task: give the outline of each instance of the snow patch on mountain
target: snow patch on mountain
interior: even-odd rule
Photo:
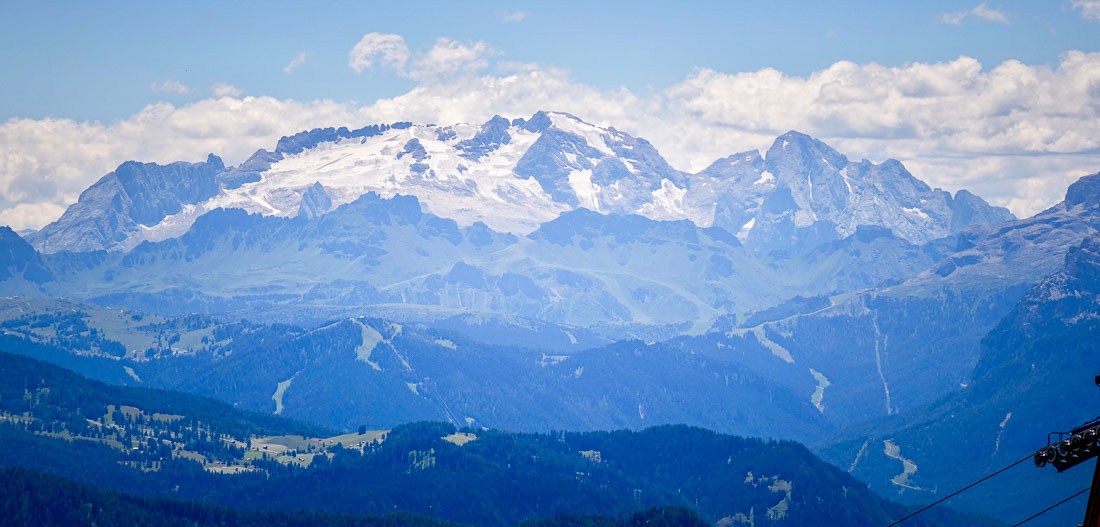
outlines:
[[[907,489],[917,491],[923,490],[912,483],[912,477],[916,472],[918,468],[915,462],[902,456],[899,446],[892,440],[888,439],[884,441],[884,452],[887,457],[894,459],[902,463],[902,472],[896,475],[890,480],[892,484],[903,489]]]
[[[580,203],[580,206],[598,212],[600,211],[598,195],[599,187],[592,182],[592,170],[576,170],[569,173],[568,181],[570,186],[576,194]],[[575,153],[573,157],[575,161]]]
[[[825,389],[832,384],[825,375],[812,368],[808,369],[816,382],[816,385],[813,393],[811,396],[811,402],[819,412],[824,413],[825,407],[823,401]]]
[[[448,140],[440,140],[437,127],[414,127],[389,131],[381,136],[326,143],[279,161],[261,175],[260,181],[250,183],[216,197],[204,204],[203,208],[242,208],[250,212],[288,216],[295,211],[302,194],[314,181],[322,181],[331,196],[333,207],[350,202],[371,190],[386,198],[399,194],[414,194],[433,214],[454,219],[464,226],[480,221],[499,231],[527,231],[556,216],[565,209],[551,200],[535,181],[516,178],[510,170],[537,139],[539,134],[511,129],[510,140],[473,161],[465,157],[453,146],[470,131],[460,129]],[[402,155],[407,144],[415,139],[424,155]]]
[[[761,173],[759,178],[752,184],[757,185],[764,185],[772,182],[775,180],[774,175],[764,169]]]
[[[549,114],[554,127],[564,132],[572,134],[581,138],[590,146],[606,156],[613,156],[615,155],[605,142],[604,138],[609,135],[607,131],[598,127],[584,122],[577,118],[567,114],[554,112]]]
[[[751,231],[755,224],[756,219],[755,217],[748,220],[738,231],[736,235],[737,238],[740,242],[745,243]]]

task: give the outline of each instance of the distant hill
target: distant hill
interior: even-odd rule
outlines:
[[[747,435],[778,437],[794,430],[796,438],[820,437],[827,428],[807,398],[759,377],[739,366],[682,353],[660,343],[648,344],[633,339],[588,349],[548,351],[482,343],[453,331],[365,318],[336,320],[311,330],[289,325],[222,321],[206,316],[162,317],[59,300],[20,298],[0,300],[0,316],[12,317],[0,323],[0,350],[42,359],[109,383],[165,388],[211,396],[247,410],[270,412],[348,431],[363,423],[377,429],[417,420],[446,420],[458,426],[487,426],[517,431],[574,430],[622,428],[641,429],[655,424],[684,423]],[[546,326],[527,329],[532,338],[560,334],[560,327]],[[679,389],[663,390],[667,382],[675,382]]]

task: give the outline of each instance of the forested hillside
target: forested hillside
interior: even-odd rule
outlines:
[[[640,431],[521,434],[474,428],[459,429],[448,423],[416,423],[382,431],[363,430],[336,436],[312,436],[326,431],[273,416],[240,411],[213,400],[171,392],[106,385],[26,357],[0,353],[3,378],[0,466],[23,466],[123,491],[196,500],[233,507],[381,514],[397,509],[475,525],[496,526],[566,514],[598,514],[620,518],[644,508],[673,505],[691,508],[709,522],[751,522],[780,525],[877,525],[904,514],[907,508],[878,498],[864,485],[842,471],[823,462],[798,443],[741,438],[683,426],[663,426]],[[920,519],[915,525],[945,525],[963,518],[946,511]]]

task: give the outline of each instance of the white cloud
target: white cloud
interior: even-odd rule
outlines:
[[[307,58],[307,52],[301,52],[294,57],[285,67],[284,65],[283,71],[288,74],[292,73],[293,71],[306,62]]]
[[[967,18],[972,16],[980,18],[990,22],[1005,24],[1009,23],[1009,16],[1004,11],[988,7],[984,1],[972,9],[965,11],[946,13],[942,13],[936,17],[936,20],[941,23],[956,25],[960,24]]]
[[[364,113],[381,122],[404,120],[443,123],[467,122],[480,123],[497,114],[513,117],[528,117],[539,110],[554,109],[570,112],[594,123],[619,127],[640,123],[639,116],[648,112],[657,111],[658,100],[641,98],[625,89],[605,91],[573,81],[564,70],[526,64],[508,63],[502,76],[468,76],[455,78],[445,82],[423,84],[400,96],[376,101],[363,109]]]
[[[413,55],[402,36],[391,34],[367,33],[349,53],[348,66],[357,72],[372,68],[377,64],[391,68],[398,75],[423,82],[431,82],[456,76],[473,74],[488,67],[488,58],[498,52],[484,41],[460,41],[443,37],[437,38],[433,46]]]
[[[463,42],[442,37],[437,39],[435,44],[425,52],[418,55],[412,62],[412,66],[404,75],[414,79],[425,80],[450,77],[459,74],[472,74],[484,69],[488,66],[488,57],[496,51],[484,41]]]
[[[971,13],[976,16],[992,22],[1007,24],[1009,19],[1006,13],[1000,10],[990,8],[983,2],[970,11]]]
[[[1074,9],[1080,10],[1083,17],[1090,20],[1100,22],[1100,0],[1072,0],[1071,4]]]
[[[150,84],[150,89],[157,92],[165,92],[179,94],[186,94],[191,91],[188,87],[177,80],[166,80],[161,82],[154,82]]]
[[[216,97],[238,97],[242,94],[242,90],[230,84],[222,82],[211,85],[211,93]]]
[[[348,66],[359,74],[365,69],[372,69],[376,62],[399,70],[403,69],[409,58],[409,49],[402,36],[394,34],[372,33],[365,34],[349,53],[348,58]]]
[[[112,125],[63,119],[13,119],[0,125],[0,200],[40,207],[8,210],[4,221],[39,226],[46,216],[75,201],[82,190],[127,159],[165,163],[178,160],[199,161],[212,151],[231,165],[240,163],[258,148],[272,148],[280,136],[319,126],[358,126],[407,120],[422,123],[483,122],[495,114],[522,118],[544,109],[560,110],[649,139],[675,167],[696,172],[717,158],[751,148],[766,149],[776,136],[792,128],[818,137],[854,159],[898,159],[928,184],[951,190],[966,189],[1026,216],[1060,200],[1070,182],[1082,175],[1100,170],[1100,53],[1069,52],[1053,67],[1009,61],[987,68],[968,56],[941,63],[916,63],[895,67],[842,61],[806,76],[792,76],[770,69],[735,74],[700,68],[672,87],[640,95],[625,89],[601,89],[573,80],[567,71],[528,63],[498,62],[492,74],[484,73],[491,48],[443,39],[431,49],[405,61],[417,68],[452,74],[445,79],[420,77],[418,85],[406,93],[362,106],[328,101],[300,102],[261,97],[207,99],[180,107],[164,103],[152,105]]]
[[[512,12],[508,12],[504,14],[503,19],[506,22],[519,22],[525,19],[527,15],[526,11],[521,10],[517,10]]]
[[[959,25],[966,17],[970,13],[967,11],[963,11],[959,12],[943,13],[937,15],[936,20],[939,23],[955,25]]]
[[[42,203],[21,203],[11,208],[0,211],[0,225],[6,225],[17,231],[32,229],[36,230],[42,226],[56,219],[64,212],[64,207],[55,203],[46,202]]]

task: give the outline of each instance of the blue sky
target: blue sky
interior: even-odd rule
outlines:
[[[650,140],[675,168],[695,172],[719,157],[750,149],[765,149],[776,136],[792,128],[813,135],[854,159],[900,159],[917,178],[950,191],[966,188],[1025,217],[1059,201],[1069,183],[1100,168],[1100,0],[1018,1],[926,2],[630,2],[459,3],[123,2],[6,2],[0,5],[0,71],[0,223],[31,230],[57,218],[86,188],[126,159],[150,162],[197,161],[214,152],[235,165],[259,148],[272,148],[279,137],[307,128],[405,121],[428,123],[483,122],[493,115],[526,116],[538,110],[558,110]]]
[[[415,84],[386,71],[358,75],[346,66],[347,51],[366,31],[401,34],[412,49],[429,47],[438,36],[487,42],[498,51],[497,60],[531,62],[567,69],[577,81],[607,89],[624,86],[639,94],[676,84],[698,66],[725,72],[755,71],[767,66],[792,75],[806,75],[841,60],[895,66],[913,62],[941,62],[967,55],[991,66],[1013,58],[1028,64],[1054,64],[1065,50],[1098,51],[1100,30],[1068,2],[986,2],[985,7],[1005,15],[1007,24],[971,15],[956,24],[944,23],[943,16],[974,10],[976,2],[806,2],[628,2],[457,3],[429,2],[340,3],[177,2],[10,2],[0,18],[0,67],[7,78],[0,88],[0,120],[12,117],[110,120],[124,117],[155,101],[183,103],[211,96],[210,85],[227,82],[249,94],[308,100],[323,98],[361,102],[398,95]],[[188,88],[187,94],[153,90],[151,85],[173,80]],[[306,60],[289,74],[282,69],[303,52]]]

